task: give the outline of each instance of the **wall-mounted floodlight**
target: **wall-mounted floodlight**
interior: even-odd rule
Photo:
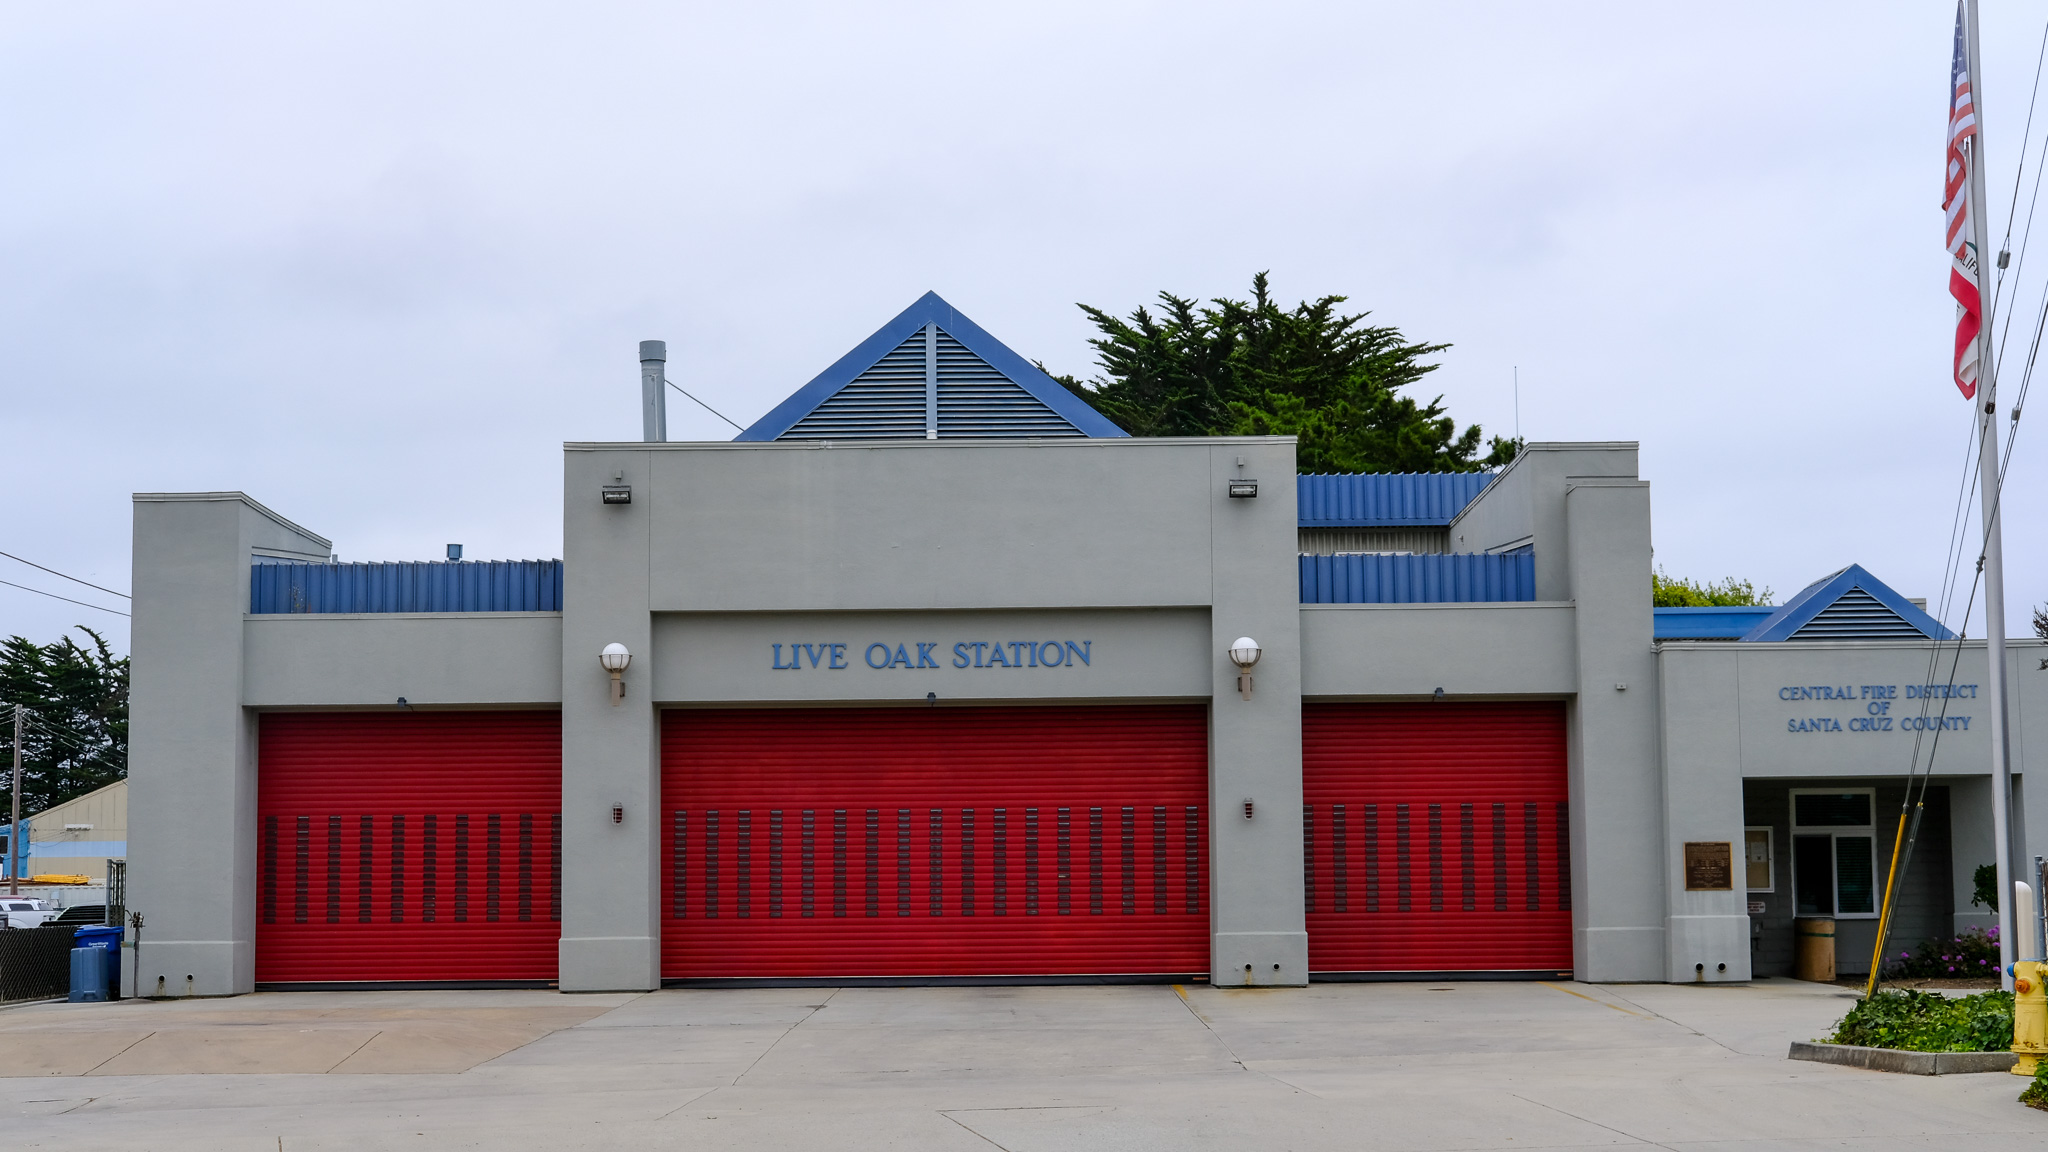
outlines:
[[[1229,657],[1239,669],[1238,685],[1243,699],[1251,699],[1253,688],[1251,670],[1260,660],[1262,651],[1256,641],[1249,637],[1240,637],[1230,646]]]
[[[632,490],[629,485],[621,484],[607,484],[601,487],[601,502],[605,505],[628,505],[632,503]]]
[[[1228,482],[1228,496],[1233,499],[1242,498],[1256,498],[1258,494],[1258,482],[1254,480],[1239,479]]]
[[[623,674],[631,661],[631,654],[623,644],[614,642],[606,645],[599,654],[599,663],[609,673],[611,682],[611,702],[614,707],[619,706],[623,698]]]

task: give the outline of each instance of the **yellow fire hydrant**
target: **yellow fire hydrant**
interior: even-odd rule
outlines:
[[[2048,964],[2040,961],[2018,961],[2013,965],[2015,994],[2014,1009],[2014,1037],[2012,1049],[2017,1058],[2012,1070],[2013,1074],[2032,1078],[2035,1074],[2038,1062],[2048,1058],[2048,988],[2044,988],[2044,977],[2048,977]]]

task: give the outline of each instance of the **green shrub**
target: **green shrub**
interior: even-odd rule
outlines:
[[[2037,1060],[2035,1075],[2018,1099],[2023,1103],[2038,1109],[2048,1110],[2048,1059]]]
[[[1933,1052],[2003,1051],[2011,1048],[2013,1036],[2013,993],[1995,991],[1953,999],[1934,993],[1905,990],[1884,990],[1859,1002],[1838,1024],[1826,1043]]]

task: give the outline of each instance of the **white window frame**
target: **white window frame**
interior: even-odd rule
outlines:
[[[1745,833],[1743,864],[1747,881],[1748,869],[1747,842],[1749,833],[1760,832],[1765,833],[1765,841],[1770,853],[1767,861],[1771,882],[1765,887],[1748,887],[1749,893],[1775,893],[1776,865],[1775,840],[1775,826],[1746,826]]]
[[[1792,874],[1788,890],[1796,916],[1802,914],[1797,911],[1798,892],[1796,844],[1800,836],[1830,836],[1830,868],[1833,875],[1832,894],[1835,911],[1829,914],[1836,919],[1877,919],[1883,896],[1876,883],[1876,812],[1875,787],[1791,788],[1788,798],[1789,839],[1794,848],[1789,863]],[[1840,912],[1840,897],[1839,852],[1832,842],[1836,837],[1845,836],[1865,836],[1870,843],[1873,886],[1873,912]],[[1860,826],[1803,826],[1798,823],[1797,798],[1802,795],[1843,795],[1858,793],[1868,796],[1871,824]]]

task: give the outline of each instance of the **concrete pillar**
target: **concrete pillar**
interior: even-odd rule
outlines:
[[[1661,654],[1657,692],[1660,713],[1664,892],[1667,937],[1665,979],[1674,982],[1721,982],[1750,980],[1752,956],[1744,858],[1745,822],[1740,740],[1737,652],[1725,645],[1671,649]],[[1683,849],[1687,842],[1728,843],[1733,873],[1728,891],[1687,891]]]
[[[243,707],[243,621],[249,607],[252,554],[325,561],[332,543],[279,517],[239,492],[138,494],[134,498],[130,791],[132,811],[142,816],[129,831],[129,908],[145,917],[139,963],[123,964],[125,988],[142,996],[230,995],[253,990],[257,863],[256,715]]]
[[[1213,596],[1211,646],[1212,659],[1210,877],[1212,908],[1212,984],[1222,986],[1306,984],[1307,948],[1302,868],[1301,683],[1299,580],[1294,445],[1281,442],[1219,445],[1210,450]],[[1253,699],[1242,699],[1228,648],[1240,635],[1256,639],[1264,652],[1255,669]],[[1229,498],[1228,483],[1240,479],[1259,480],[1259,494],[1255,499]],[[1247,798],[1255,805],[1252,819],[1243,816]]]
[[[573,561],[565,566],[563,634],[563,916],[559,979],[562,991],[650,990],[659,986],[658,862],[659,858],[658,714],[651,701],[654,665],[649,597],[649,506],[653,498],[648,452],[565,452],[564,555]],[[611,642],[623,643],[632,654],[621,705],[611,704],[609,677],[597,660],[602,647]],[[598,506],[604,485],[631,485],[632,503]],[[622,820],[614,823],[613,807],[622,809]]]
[[[1650,502],[1648,484],[1634,479],[1570,478],[1566,486],[1565,541],[1579,663],[1579,691],[1568,713],[1574,950],[1577,978],[1592,981],[1660,981],[1666,974],[1664,801],[1660,776],[1656,667],[1652,647]],[[1739,782],[1734,811],[1740,820]]]
[[[1974,871],[1980,865],[1992,863],[1995,858],[1991,809],[1991,787],[1989,775],[1937,778],[1948,787],[1954,931],[1960,932],[1973,927],[1987,929],[1997,924],[1997,916],[1986,906],[1971,904],[1974,893]]]

